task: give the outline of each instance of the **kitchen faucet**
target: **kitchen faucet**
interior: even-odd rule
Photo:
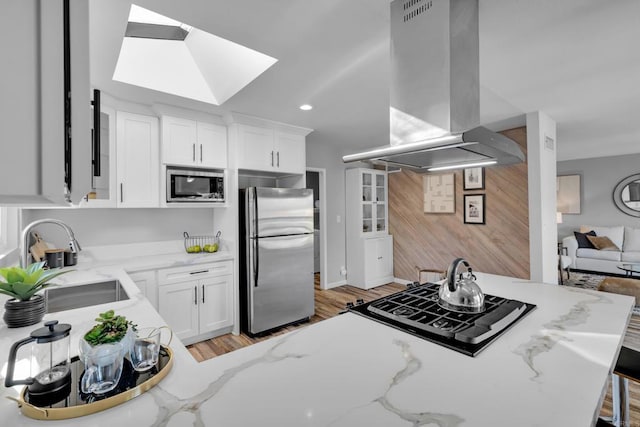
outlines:
[[[81,251],[81,247],[77,241],[71,228],[65,222],[55,219],[41,219],[32,222],[25,227],[22,233],[21,239],[20,264],[21,267],[26,268],[29,263],[29,236],[32,229],[37,226],[46,223],[50,223],[55,224],[63,228],[66,232],[70,240],[69,245],[72,252],[76,252]]]

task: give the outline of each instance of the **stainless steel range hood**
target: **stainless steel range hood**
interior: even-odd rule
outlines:
[[[391,4],[391,46],[390,145],[344,156],[343,162],[370,160],[424,171],[436,168],[458,168],[484,164],[511,164],[523,162],[525,157],[517,142],[479,126],[479,69],[478,0],[394,0]]]

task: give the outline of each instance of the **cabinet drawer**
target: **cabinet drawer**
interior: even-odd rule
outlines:
[[[233,274],[233,262],[229,260],[205,264],[181,267],[162,269],[158,271],[158,281],[160,285],[170,284],[182,282],[189,280],[196,280],[204,278]]]

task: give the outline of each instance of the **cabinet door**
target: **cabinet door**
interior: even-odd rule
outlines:
[[[156,271],[142,271],[140,272],[127,273],[132,280],[149,301],[156,310],[158,309],[157,282],[156,275]]]
[[[260,170],[273,171],[276,159],[276,154],[274,148],[274,133],[272,129],[268,129],[245,125],[239,125],[239,144],[240,146],[238,160],[238,168],[243,169]]]
[[[199,147],[197,141],[197,126],[196,121],[172,117],[162,116],[162,141],[163,163],[167,164],[191,166],[197,163]]]
[[[117,176],[118,180],[117,195],[117,202],[119,207],[159,207],[159,155],[158,118],[123,112],[117,112]]]
[[[158,312],[167,323],[174,333],[181,339],[192,337],[198,335],[199,328],[198,319],[198,281],[192,281],[176,284],[159,286],[158,297]]]
[[[387,233],[387,214],[388,214],[386,174],[382,173],[377,173],[372,176],[374,180],[373,184],[374,210],[374,225],[376,233]]]
[[[364,245],[365,281],[367,285],[372,284],[376,286],[383,283],[379,281],[386,278],[390,281],[389,277],[393,275],[392,244],[392,240],[390,236],[389,237],[365,239]]]
[[[275,148],[276,152],[275,167],[280,172],[297,174],[301,174],[305,173],[306,167],[306,156],[305,137],[300,135],[292,134],[279,131],[275,135]]]
[[[198,143],[196,153],[199,164],[204,167],[219,168],[223,169],[227,167],[227,131],[226,127],[221,125],[197,122],[197,133]]]
[[[376,270],[379,277],[388,277],[393,276],[393,241],[391,236],[390,236],[375,240],[377,240],[376,247],[376,257],[377,261]]]
[[[199,320],[200,334],[233,325],[232,294],[233,276],[228,275],[213,278],[203,279],[199,281],[200,300],[199,315]]]

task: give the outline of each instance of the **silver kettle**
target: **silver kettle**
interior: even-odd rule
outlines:
[[[447,276],[446,281],[440,285],[438,304],[442,307],[456,312],[471,313],[480,313],[485,311],[484,295],[480,288],[474,281],[476,278],[468,262],[462,258],[457,258],[452,262],[447,271]],[[467,268],[467,273],[461,273],[457,277],[457,270],[461,263]]]

